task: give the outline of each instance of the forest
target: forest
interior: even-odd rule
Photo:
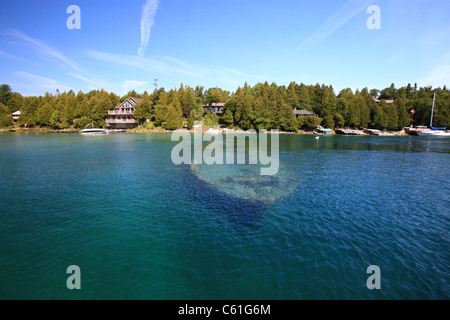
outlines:
[[[116,104],[130,97],[134,97],[143,99],[136,107],[134,116],[138,123],[149,129],[158,128],[173,130],[185,127],[191,129],[194,121],[203,120],[207,126],[221,125],[223,127],[247,129],[278,129],[282,131],[293,132],[300,130],[312,130],[320,125],[326,128],[371,128],[385,130],[399,130],[411,124],[412,120],[414,125],[429,125],[434,92],[436,96],[433,126],[450,127],[450,90],[446,88],[419,87],[410,84],[396,89],[394,84],[382,90],[365,88],[361,90],[343,89],[337,94],[331,85],[308,85],[292,82],[287,86],[265,82],[251,86],[246,83],[231,93],[218,87],[206,89],[202,86],[192,87],[183,85],[169,90],[155,86],[151,92],[138,93],[133,90],[122,96],[103,90],[94,90],[87,93],[70,91],[61,93],[47,93],[43,96],[23,96],[15,91],[7,84],[0,85],[0,128],[15,127],[61,129],[81,129],[91,123],[99,127],[106,127],[105,119],[109,110],[113,109]],[[223,115],[204,114],[203,105],[218,102],[225,103]],[[306,110],[316,113],[319,117],[301,117],[296,120],[293,110]],[[21,112],[19,119],[14,123],[12,115],[16,110]],[[412,118],[411,110],[415,111]]]

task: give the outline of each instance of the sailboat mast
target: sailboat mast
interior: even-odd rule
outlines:
[[[431,114],[430,129],[433,125],[433,116],[434,112],[435,100],[436,93],[434,93],[433,100],[432,110]]]

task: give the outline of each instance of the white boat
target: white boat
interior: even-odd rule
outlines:
[[[430,128],[432,129],[418,130],[417,133],[419,136],[438,137],[450,137],[450,132],[436,128]]]
[[[216,135],[220,133],[219,129],[209,128],[207,132],[211,134],[212,134]]]
[[[97,128],[92,128],[88,129],[84,129],[79,132],[82,134],[105,134],[107,133],[105,129]]]
[[[80,131],[81,134],[90,135],[106,134],[107,133],[106,129],[98,128],[93,128],[93,123],[91,128],[86,128]]]
[[[445,129],[447,128],[439,128],[433,127],[433,121],[434,109],[436,94],[434,94],[433,100],[433,104],[431,114],[430,128],[428,129],[419,129],[416,131],[417,135],[421,136],[436,137],[450,137],[450,132]]]

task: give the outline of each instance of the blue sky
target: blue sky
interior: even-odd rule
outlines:
[[[2,0],[0,4],[0,83],[9,83],[15,91],[25,95],[41,95],[58,90],[88,91],[101,88],[122,95],[134,88],[137,92],[152,91],[154,78],[159,78],[159,86],[167,89],[177,87],[182,83],[189,86],[219,87],[231,91],[247,82],[251,85],[265,81],[287,85],[292,81],[308,84],[332,84],[336,91],[349,87],[353,89],[366,87],[382,89],[393,83],[398,87],[417,82],[419,86],[450,86],[450,1],[446,0],[234,0],[46,0],[38,1]],[[81,30],[68,30],[66,22],[71,15],[65,12],[70,5],[77,5],[81,10]],[[377,5],[381,11],[381,30],[370,30],[365,23],[371,15],[366,12],[369,5]]]

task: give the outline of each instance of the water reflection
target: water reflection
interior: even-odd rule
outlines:
[[[269,207],[270,203],[257,199],[246,199],[234,196],[226,192],[226,188],[221,188],[199,176],[195,171],[191,170],[191,166],[185,166],[184,175],[185,184],[189,187],[190,194],[203,205],[212,209],[235,225],[245,227],[254,227],[259,225],[261,220],[262,220],[264,211]]]

